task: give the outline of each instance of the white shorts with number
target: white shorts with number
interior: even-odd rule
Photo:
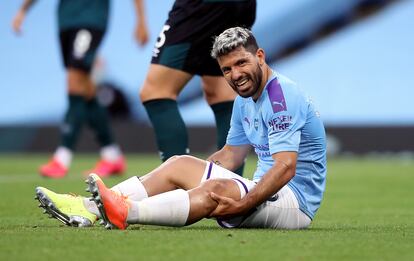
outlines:
[[[225,220],[218,219],[217,221],[220,226],[227,228],[243,227],[256,228],[294,229],[303,229],[308,227],[311,223],[311,219],[299,209],[299,205],[295,195],[290,188],[286,185],[279,190],[278,192],[265,202],[255,208],[247,215]],[[238,186],[240,190],[241,199],[256,185],[256,183],[248,179],[242,177],[232,172],[213,163],[208,162],[202,178],[201,182],[211,179],[217,179],[221,178],[228,179],[232,179]]]

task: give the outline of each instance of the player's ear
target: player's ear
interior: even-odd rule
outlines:
[[[265,53],[264,49],[260,48],[256,51],[256,57],[257,57],[259,61],[259,65],[262,66],[265,62]]]

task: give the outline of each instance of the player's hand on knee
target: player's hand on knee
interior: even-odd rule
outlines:
[[[228,218],[243,214],[243,208],[240,202],[228,197],[221,196],[211,191],[210,195],[211,199],[212,199],[218,203],[218,205],[214,211],[210,214],[210,217],[221,218]]]

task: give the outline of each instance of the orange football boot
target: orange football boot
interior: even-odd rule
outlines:
[[[106,187],[106,186],[98,175],[94,173],[91,173],[86,181],[88,185],[88,191],[92,193],[92,198],[95,202],[98,208],[102,218],[104,222],[103,223],[107,229],[117,228],[122,230],[126,229],[128,225],[127,221],[128,213],[130,207],[130,203],[126,196],[122,195],[117,192],[113,191]]]

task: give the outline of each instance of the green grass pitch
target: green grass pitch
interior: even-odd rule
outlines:
[[[153,226],[130,226],[126,231],[106,230],[98,225],[92,228],[78,229],[64,226],[55,219],[48,219],[37,206],[37,202],[33,199],[35,186],[42,185],[58,192],[71,192],[85,195],[82,171],[92,167],[97,156],[85,155],[76,155],[73,168],[68,176],[60,180],[50,180],[42,178],[37,174],[37,166],[47,160],[47,155],[15,154],[7,155],[3,153],[0,157],[0,260],[199,260],[396,260],[414,260],[414,160],[382,157],[346,158],[333,158],[328,160],[327,190],[321,207],[309,229],[300,231],[284,231],[252,229],[242,229],[228,230],[219,228],[213,220],[206,220],[185,228],[172,228]],[[129,170],[123,177],[106,179],[107,185],[113,185],[129,176],[143,174],[160,164],[156,155],[128,155]],[[245,173],[252,173],[255,163],[254,158],[249,158]]]

